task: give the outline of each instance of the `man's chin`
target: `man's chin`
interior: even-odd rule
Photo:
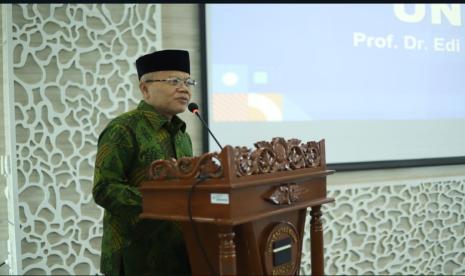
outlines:
[[[184,107],[180,107],[179,110],[178,108],[176,114],[182,113],[186,111],[187,110],[187,106],[182,106]]]

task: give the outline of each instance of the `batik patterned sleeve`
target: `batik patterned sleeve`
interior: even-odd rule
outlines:
[[[135,187],[128,184],[128,172],[135,156],[135,139],[132,133],[126,127],[119,125],[115,125],[107,127],[99,138],[94,177],[93,196],[96,203],[101,206],[114,215],[121,216],[139,214],[142,210],[142,199],[140,191]]]

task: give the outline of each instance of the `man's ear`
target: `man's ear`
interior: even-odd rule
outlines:
[[[139,87],[142,94],[145,99],[148,94],[148,89],[146,83],[141,81],[139,84]]]

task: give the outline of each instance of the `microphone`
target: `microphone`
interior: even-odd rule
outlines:
[[[221,150],[223,150],[223,148],[218,141],[209,128],[207,124],[202,118],[199,113],[199,108],[197,104],[193,102],[191,102],[188,106],[188,110],[196,115],[201,121],[208,131],[209,133],[213,138]]]

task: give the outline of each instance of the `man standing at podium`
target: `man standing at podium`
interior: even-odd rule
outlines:
[[[145,177],[152,161],[160,159],[179,158],[185,156],[192,156],[192,142],[186,130],[186,125],[176,114],[184,112],[191,97],[192,89],[196,82],[190,78],[189,52],[181,50],[163,50],[142,56],[136,60],[136,64],[139,81],[139,87],[143,97],[136,109],[122,114],[110,121],[99,137],[94,177],[93,196],[96,203],[105,209],[103,229],[101,260],[101,272],[108,275],[129,275],[190,274],[190,266],[184,240],[179,226],[173,222],[154,220],[138,219],[142,209],[142,199],[138,187]]]

